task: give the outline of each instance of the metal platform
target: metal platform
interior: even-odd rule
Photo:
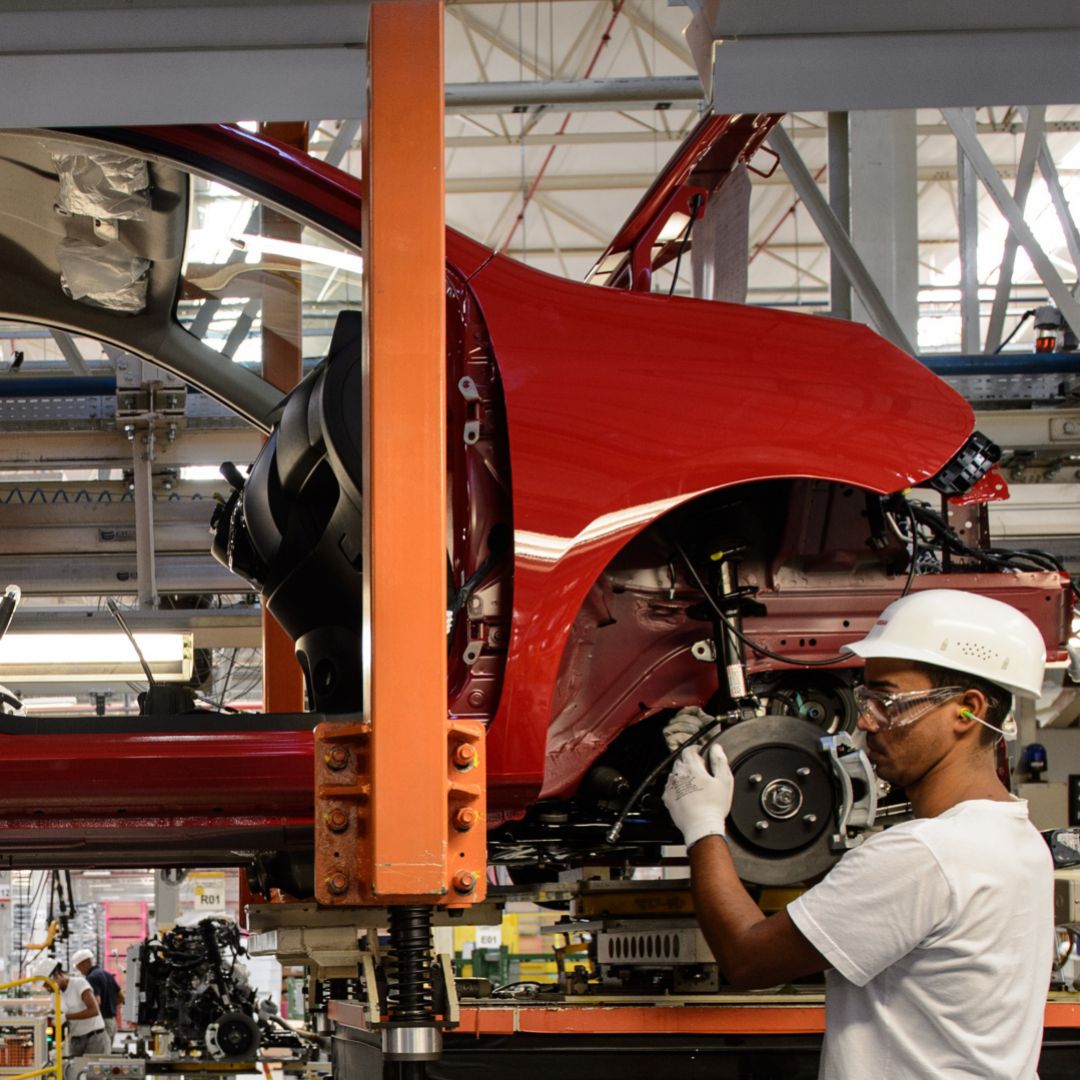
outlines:
[[[480,1075],[513,1075],[516,1080],[547,1080],[553,1074],[564,1080],[658,1080],[755,1080],[812,1080],[816,1078],[824,1025],[824,999],[820,992],[800,994],[754,994],[683,997],[661,1000],[622,996],[567,998],[555,1004],[488,1001],[461,1006],[461,1027],[445,1034],[443,1058],[427,1065],[426,1080],[452,1080]],[[390,1065],[383,1071],[378,1035],[365,1027],[362,1006],[353,1002],[331,1002],[329,1014],[334,1024],[333,1064],[335,1077],[370,1078],[398,1076]],[[1054,994],[1047,1003],[1043,1052],[1039,1070],[1042,1080],[1074,1080],[1080,1044],[1080,994]]]
[[[109,1080],[126,1077],[136,1080],[161,1076],[191,1076],[203,1078],[264,1075],[264,1064],[270,1064],[280,1068],[284,1076],[315,1080],[330,1076],[330,1064],[326,1062],[306,1062],[295,1059],[267,1058],[256,1060],[232,1060],[220,1061],[182,1057],[138,1058],[116,1055],[92,1055],[73,1059],[66,1063],[66,1075],[78,1077],[82,1080]]]

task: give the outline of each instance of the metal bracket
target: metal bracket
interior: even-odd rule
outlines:
[[[715,663],[717,655],[714,641],[710,639],[704,639],[694,643],[691,648],[691,654],[695,660],[703,662]]]
[[[150,461],[154,458],[155,429],[159,424],[169,444],[174,442],[180,429],[186,426],[187,390],[185,383],[173,374],[127,354],[115,357],[117,387],[115,394],[115,423],[134,444],[136,431],[141,431]]]
[[[432,970],[433,998],[436,1015],[435,1026],[443,1030],[453,1029],[460,1025],[460,1003],[457,995],[452,956],[441,953],[436,955]],[[384,1004],[380,997],[378,978],[374,958],[370,952],[360,954],[360,976],[363,982],[363,1005],[365,1024],[370,1031],[378,1031],[387,1025],[383,1022]]]
[[[849,829],[867,829],[873,825],[877,815],[878,786],[877,779],[870,762],[864,751],[855,749],[851,736],[845,732],[820,737],[820,745],[823,753],[828,757],[840,786],[841,797],[837,810],[837,828],[831,839],[832,850],[843,851],[855,847],[861,842],[862,836],[849,836]],[[862,781],[867,793],[857,801],[854,796],[853,778]]]
[[[458,382],[458,389],[464,399],[469,405],[475,407],[469,411],[477,414],[463,424],[463,438],[466,445],[474,445],[479,441],[481,430],[481,421],[479,417],[481,398],[476,384],[473,378],[469,376],[462,376]]]
[[[360,955],[360,975],[363,981],[364,989],[364,1000],[363,1005],[366,1023],[370,1030],[377,1030],[381,1025],[382,1012],[374,961],[373,955],[365,952]]]
[[[378,906],[402,902],[400,897],[377,895],[374,890],[372,825],[371,820],[371,725],[358,716],[320,723],[315,729],[315,878],[317,902],[327,907]],[[445,890],[435,904],[442,907],[466,906],[482,900],[486,893],[486,861],[484,727],[480,722],[454,720],[446,725],[445,832]]]
[[[458,1027],[460,1023],[460,1006],[456,988],[455,976],[452,957],[444,952],[436,956],[433,980],[438,982],[435,988],[436,1012],[442,1014],[443,1018],[439,1023],[440,1028],[447,1030]]]

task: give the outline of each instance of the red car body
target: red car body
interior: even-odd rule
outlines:
[[[603,585],[605,573],[631,543],[708,500],[779,481],[790,500],[787,537],[804,493],[890,493],[924,483],[940,471],[973,432],[973,411],[956,392],[921,365],[861,325],[771,310],[600,288],[537,272],[450,231],[447,236],[448,418],[455,577],[467,578],[481,566],[492,524],[512,525],[513,545],[475,591],[479,601],[453,645],[448,707],[451,714],[488,721],[488,805],[493,823],[514,819],[539,800],[568,799],[603,753],[631,726],[664,710],[705,702],[716,689],[716,669],[692,658],[691,645],[708,632],[686,614],[692,603],[681,575],[645,591]],[[203,720],[58,722],[6,718],[0,738],[0,852],[8,862],[65,865],[236,862],[244,851],[308,844],[312,807],[312,742],[308,715],[269,721],[214,716]],[[295,211],[354,243],[359,235],[360,185],[345,174],[260,136],[221,127],[135,129],[91,134],[224,179]],[[746,564],[767,614],[746,614],[749,636],[798,659],[821,659],[862,634],[904,583],[904,576],[861,575],[853,544],[818,544],[815,566],[782,558]],[[1059,657],[1067,627],[1066,578],[1047,573],[937,575],[914,584],[966,586],[1003,596],[1036,617],[1052,656]],[[611,645],[600,641],[595,603],[634,607],[617,618]],[[479,389],[479,403],[452,391],[466,375]],[[751,672],[785,667],[752,653]],[[477,441],[462,440],[462,424],[479,421]],[[799,582],[777,571],[796,562],[805,569]],[[760,131],[740,131],[743,148],[760,141]],[[460,659],[469,641],[479,642],[479,656]],[[810,544],[806,527],[791,544]]]

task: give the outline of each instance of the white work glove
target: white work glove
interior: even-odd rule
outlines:
[[[687,849],[707,835],[725,836],[725,822],[733,800],[734,779],[723,748],[715,742],[708,750],[709,766],[696,746],[689,747],[677,757],[668,778],[663,795],[663,801],[676,825],[683,835]]]
[[[697,706],[682,708],[665,726],[663,730],[663,735],[669,751],[673,751],[695,735],[705,725],[712,722],[715,718]]]

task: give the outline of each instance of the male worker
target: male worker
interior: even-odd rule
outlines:
[[[1052,864],[1047,846],[1028,819],[1026,803],[1009,795],[995,773],[994,747],[1010,720],[1011,695],[1038,698],[1045,664],[1045,646],[1035,624],[1010,606],[986,597],[954,590],[924,590],[889,605],[866,637],[846,648],[865,661],[865,679],[856,696],[871,761],[880,777],[907,793],[915,818],[871,836],[843,856],[830,873],[781,912],[766,918],[741,885],[724,837],[735,782],[721,747],[710,748],[708,766],[695,744],[682,752],[670,775],[663,798],[689,849],[694,897],[700,926],[727,978],[737,988],[766,987],[826,971],[826,1033],[819,1076],[847,1080],[932,1077],[1035,1078],[1051,963],[1053,923]],[[671,721],[664,732],[673,748],[706,722],[688,709]]]
[[[49,978],[61,991],[61,1005],[64,1018],[68,1025],[68,1038],[63,1042],[64,1057],[69,1058],[87,1055],[108,1054],[111,1048],[95,994],[87,980],[79,975],[69,975],[63,972],[61,962],[51,955],[42,955],[30,965],[29,972],[31,976]]]
[[[71,964],[90,984],[98,1000],[107,1035],[111,1046],[115,1036],[117,1027],[116,1014],[117,1006],[124,1003],[124,994],[113,974],[94,964],[94,956],[90,950],[85,948],[77,951],[72,957]]]

